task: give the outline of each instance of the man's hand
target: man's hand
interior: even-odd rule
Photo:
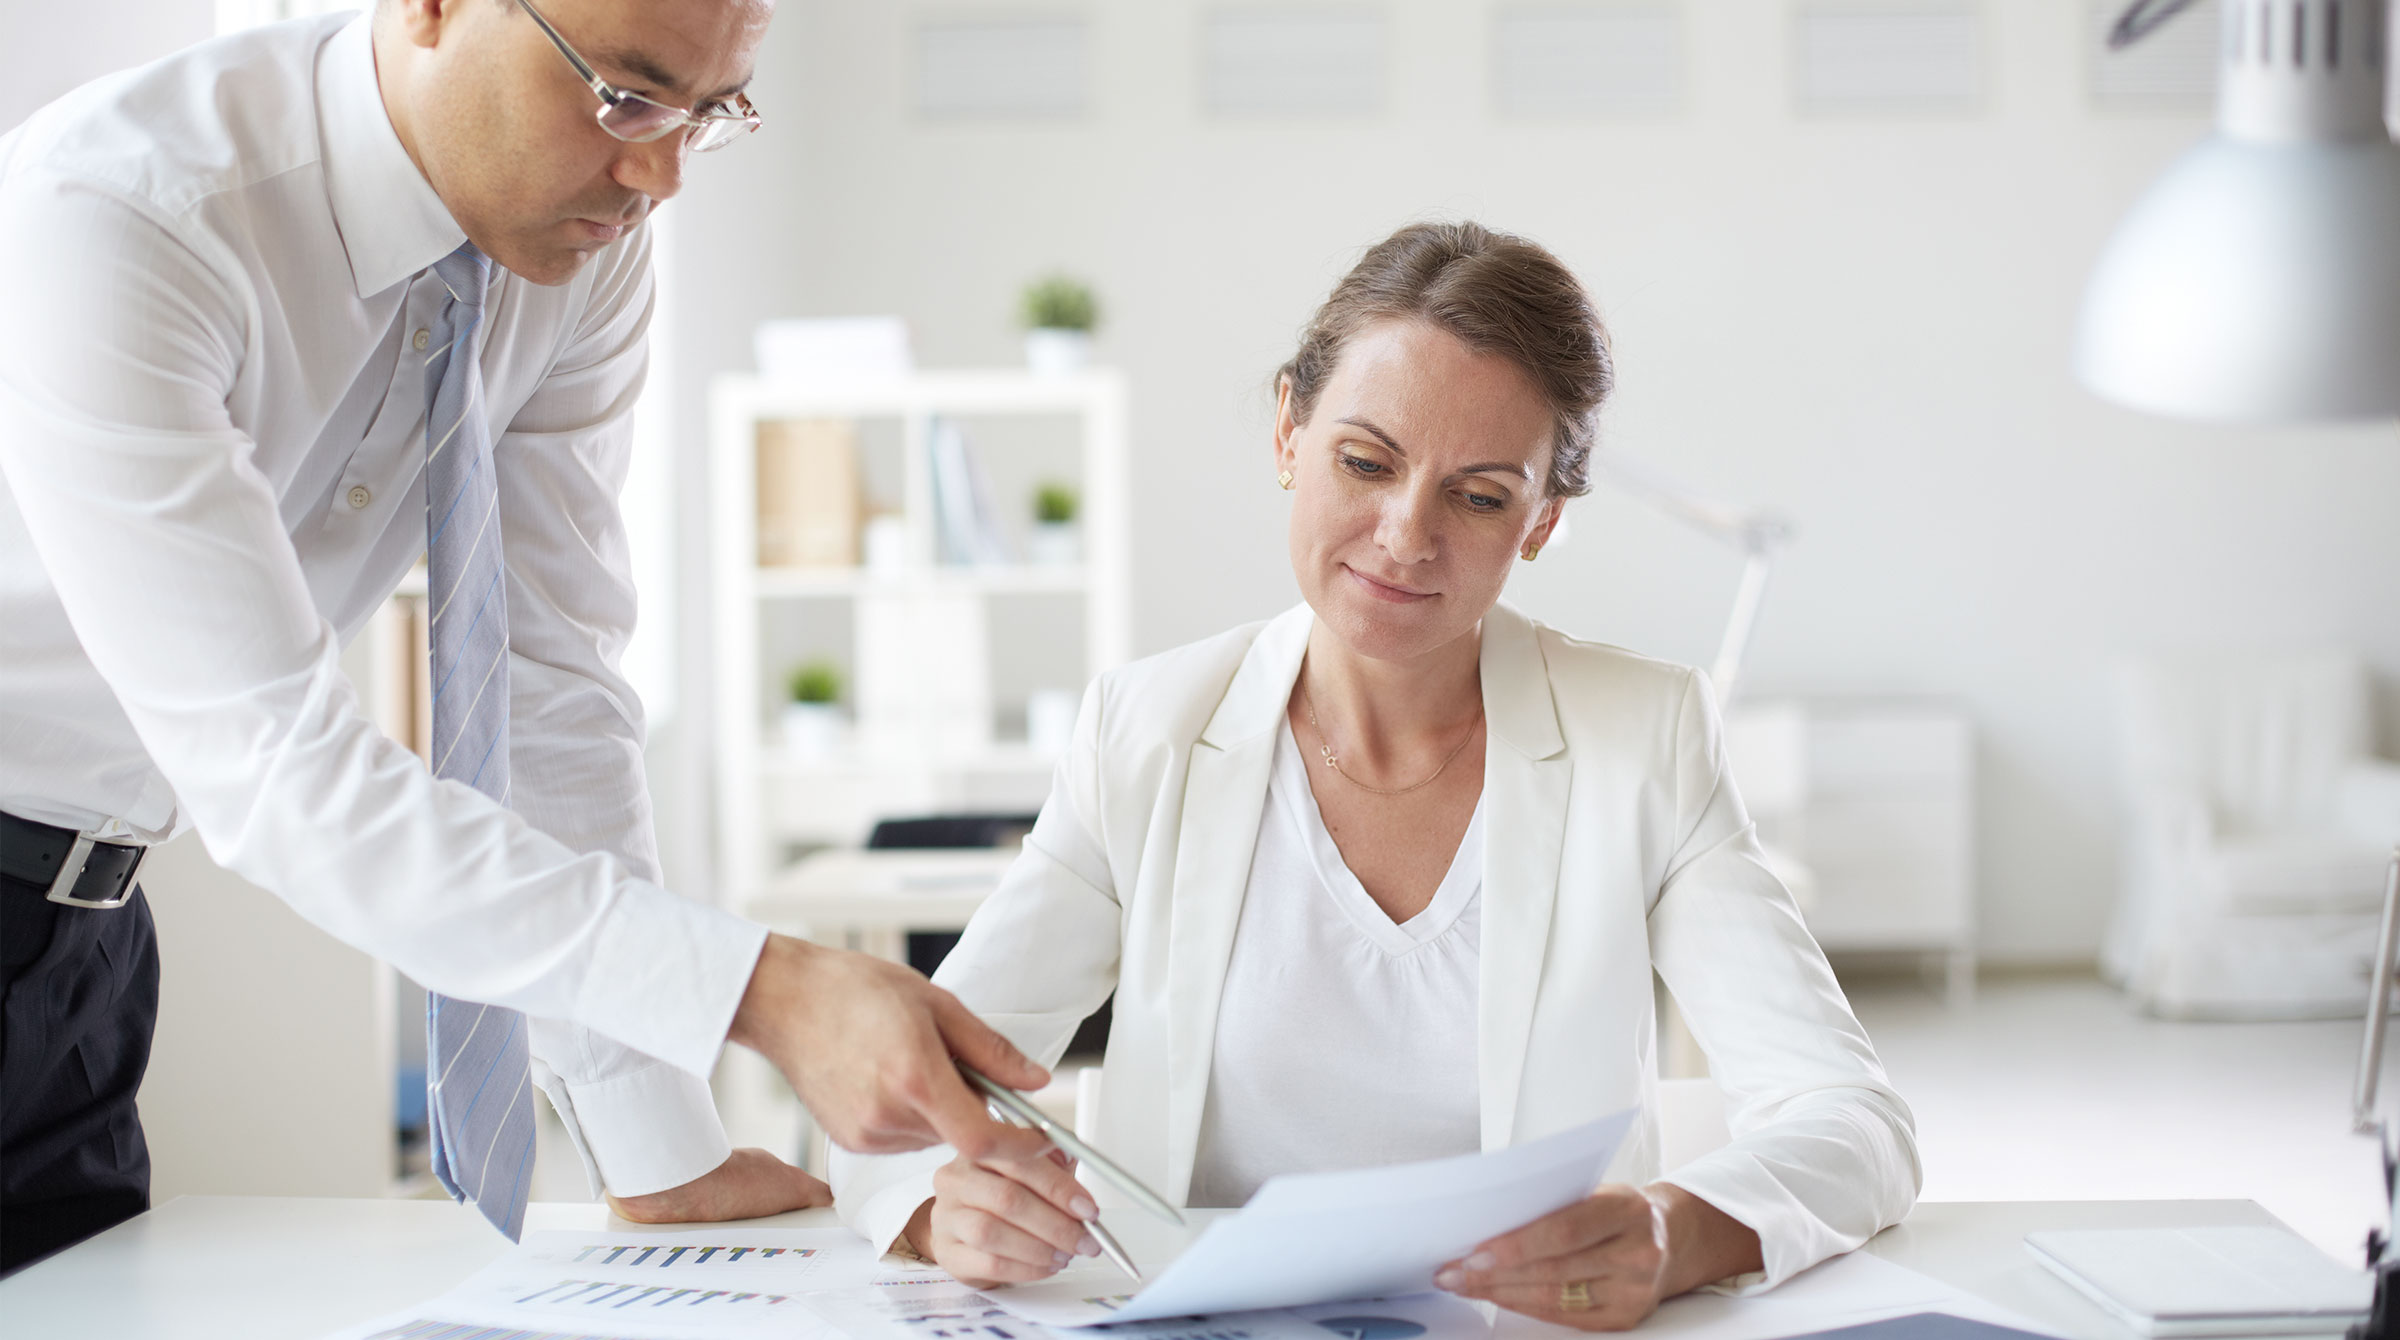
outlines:
[[[1538,1319],[1585,1330],[1626,1331],[1648,1317],[1662,1300],[1721,1279],[1761,1268],[1761,1247],[1756,1232],[1680,1187],[1662,1182],[1644,1190],[1622,1185],[1604,1186],[1585,1199],[1485,1243],[1436,1272],[1436,1284],[1461,1296],[1486,1300]]]
[[[701,1222],[746,1219],[830,1205],[834,1197],[825,1182],[759,1148],[738,1148],[713,1171],[682,1185],[651,1194],[622,1198],[611,1195],[606,1201],[618,1217],[641,1223]]]
[[[945,1142],[975,1160],[1033,1157],[1048,1146],[1042,1134],[996,1123],[955,1070],[962,1060],[999,1083],[1022,1091],[1046,1085],[1048,1076],[950,995],[910,969],[863,955],[821,947],[783,935],[770,935],[730,1029],[729,1040],[751,1047],[775,1063],[834,1142],[857,1153],[895,1153]]]

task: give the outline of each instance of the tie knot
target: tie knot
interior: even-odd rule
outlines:
[[[432,268],[436,276],[446,287],[455,301],[471,307],[480,307],[483,303],[491,262],[469,241],[434,264]]]

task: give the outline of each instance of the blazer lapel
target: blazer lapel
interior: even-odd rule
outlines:
[[[1488,1151],[1511,1143],[1525,1076],[1525,1064],[1555,906],[1572,771],[1533,623],[1503,602],[1485,618],[1480,666],[1488,731],[1484,797],[1486,827],[1479,976],[1478,1060],[1482,1146]]]
[[[1187,1199],[1210,1074],[1215,1030],[1226,972],[1247,886],[1280,727],[1314,618],[1303,604],[1272,621],[1260,633],[1191,752],[1176,844],[1169,952],[1170,1027],[1168,1040],[1167,1183],[1160,1191],[1179,1203]]]

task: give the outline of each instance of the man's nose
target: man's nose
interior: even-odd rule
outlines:
[[[662,203],[680,192],[688,143],[688,130],[679,129],[659,139],[646,143],[625,143],[617,156],[611,175],[620,185],[648,196],[653,203]]]

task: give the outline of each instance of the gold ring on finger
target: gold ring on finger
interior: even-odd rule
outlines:
[[[1559,1294],[1559,1307],[1562,1312],[1577,1312],[1588,1310],[1592,1305],[1588,1281],[1578,1280],[1561,1284]]]

